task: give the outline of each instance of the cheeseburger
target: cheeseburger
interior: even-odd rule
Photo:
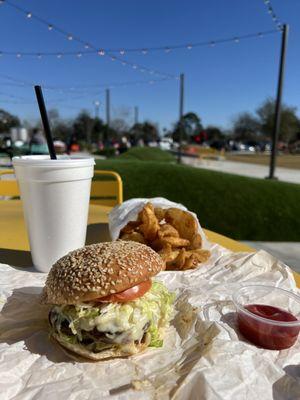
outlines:
[[[173,296],[163,284],[151,278],[164,269],[164,263],[159,255],[148,246],[136,242],[120,241],[90,245],[71,252],[56,262],[49,272],[42,295],[42,303],[52,305],[49,315],[50,333],[55,340],[68,351],[90,359],[97,360],[113,357],[127,356],[143,351],[147,346],[160,347],[163,343],[163,333],[172,315]]]

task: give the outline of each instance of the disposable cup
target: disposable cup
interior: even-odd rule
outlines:
[[[13,164],[20,191],[26,225],[28,233],[33,263],[37,270],[43,272],[48,272],[51,267],[58,259],[72,250],[84,246],[86,237],[87,223],[91,183],[94,167],[94,158],[77,158],[59,155],[57,160],[52,160],[47,156],[24,156],[13,158]]]

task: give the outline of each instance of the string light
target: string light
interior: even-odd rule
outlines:
[[[142,84],[148,84],[151,82],[148,80],[141,80],[139,81],[113,82],[114,83],[94,83],[86,85],[79,85],[75,86],[75,85],[69,87],[67,86],[50,86],[43,83],[43,89],[53,91],[62,91],[66,93],[70,91],[73,93],[82,93],[83,90],[87,94],[92,94],[95,88],[100,88],[104,89],[110,87],[112,88],[134,86],[138,86]],[[0,84],[8,86],[12,86],[33,87],[34,83],[6,75],[0,73],[0,78],[4,79],[9,81],[9,83],[2,83]],[[159,83],[167,81],[171,81],[175,79],[177,80],[180,78],[177,76],[174,78],[163,78],[151,80],[152,83]],[[88,88],[92,90],[92,92],[87,92]],[[97,93],[100,91],[97,89]]]
[[[30,18],[32,17],[32,13],[30,12],[27,13],[27,18],[31,19]]]
[[[38,59],[41,59],[42,57],[41,53],[40,55],[39,53],[37,56]]]
[[[87,44],[84,46],[90,48],[85,51],[81,52],[76,51],[62,52],[63,51],[57,52],[16,52],[2,51],[3,56],[8,56],[20,54],[22,56],[31,56],[38,57],[39,55],[44,57],[49,56],[55,56],[61,59],[62,55],[67,56],[76,56],[79,58],[85,55],[90,54],[97,54],[101,56],[109,54],[111,61],[119,61],[124,66],[129,66],[133,68],[138,70],[143,73],[146,72],[153,74],[153,70],[129,62],[119,58],[111,53],[111,50],[101,49],[96,51]],[[163,50],[165,54],[175,50],[186,49],[190,50],[193,48],[208,46],[214,47],[216,44],[229,43],[238,43],[242,40],[253,38],[261,38],[266,35],[278,33],[278,30],[270,30],[272,31],[258,32],[258,33],[221,39],[202,42],[195,43],[191,43],[187,45],[182,45],[168,46],[144,49],[143,52]],[[162,73],[158,71],[155,71],[156,74],[160,76],[169,76],[166,74]],[[127,49],[127,51],[139,51],[136,49]],[[124,48],[121,52],[125,52]]]
[[[80,38],[73,35],[67,32],[63,29],[55,25],[55,26],[51,24],[47,21],[37,15],[30,13],[32,19],[37,21],[42,24],[47,26],[49,30],[54,30],[64,36],[69,40],[73,40],[85,46],[87,43],[89,47],[89,48],[95,50],[93,51],[98,52],[98,48],[93,45],[84,41]],[[5,3],[19,12],[23,13],[23,14],[27,15],[29,13],[25,9],[10,0],[6,0]],[[120,63],[124,61],[126,66],[131,67],[133,65],[131,62],[123,60],[115,56],[114,59]],[[113,54],[105,49],[103,49],[103,55],[112,58]],[[161,75],[166,77],[172,75],[165,73],[156,71]],[[137,71],[143,66],[137,65],[140,68],[136,68]],[[143,67],[147,72],[149,68]],[[61,54],[67,54],[66,52],[61,52]],[[37,55],[35,54],[27,54],[30,55]],[[100,55],[102,55],[102,51],[101,53]],[[54,55],[53,53],[50,55]],[[48,54],[43,54],[46,55]]]
[[[18,52],[16,56],[18,57],[16,58],[21,58],[21,54],[19,53]]]
[[[142,49],[142,54],[146,55],[148,53],[147,49]]]
[[[120,52],[121,55],[124,55],[125,54],[125,50],[121,49]]]
[[[90,48],[89,44],[85,44],[84,47],[85,49],[89,49]]]
[[[274,10],[274,8],[271,3],[271,0],[263,0],[264,3],[267,9],[267,11],[278,30],[282,30],[282,27],[283,25],[277,16]]]

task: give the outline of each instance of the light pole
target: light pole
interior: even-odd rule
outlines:
[[[183,119],[184,97],[184,75],[182,72],[180,75],[180,83],[179,102],[179,140],[178,153],[177,162],[180,163],[181,163],[181,158],[182,146],[181,141],[182,143],[182,134],[183,124],[182,117]]]
[[[274,173],[276,165],[277,149],[278,139],[280,128],[281,107],[282,95],[284,79],[285,68],[286,56],[287,43],[288,39],[289,25],[285,24],[284,23],[282,31],[282,37],[280,59],[279,74],[278,78],[277,95],[276,101],[274,121],[274,125],[272,137],[272,146],[271,153],[269,174],[268,179],[276,179]]]
[[[95,108],[95,118],[98,118],[99,120],[99,113],[100,103],[98,100],[94,102]]]
[[[107,126],[110,126],[110,90],[108,89],[106,89],[106,120]]]

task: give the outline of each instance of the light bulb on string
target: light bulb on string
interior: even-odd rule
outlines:
[[[142,52],[142,54],[146,55],[148,52],[148,50],[147,49],[143,49]]]
[[[235,37],[234,40],[235,43],[239,43],[239,38],[237,37]]]
[[[115,61],[116,59],[113,55],[111,58],[111,61]]]
[[[38,59],[41,59],[42,57],[41,53],[40,55],[39,53],[37,56]]]
[[[126,54],[125,53],[125,50],[123,49],[121,49],[119,53],[122,55]]]
[[[268,7],[268,12],[269,14],[273,14],[273,10],[271,6]]]
[[[62,54],[60,53],[58,54],[57,55],[58,60],[59,59],[62,58]]]
[[[123,61],[121,64],[123,65],[121,66],[126,66],[126,62]]]
[[[192,49],[192,45],[190,43],[188,46],[187,44],[187,49],[190,50]]]
[[[84,46],[85,49],[89,49],[90,48],[89,44],[86,43]]]
[[[213,41],[211,41],[210,44],[211,47],[214,47],[215,46],[215,42]]]
[[[137,69],[137,66],[135,65],[132,66],[133,69]]]
[[[73,40],[73,36],[72,35],[68,35],[67,37],[69,41],[72,41]]]
[[[172,50],[168,47],[165,48],[165,53],[168,53]]]
[[[82,57],[82,53],[77,53],[77,57],[79,58]]]
[[[105,51],[102,49],[101,49],[98,51],[98,55],[103,56],[105,55]]]
[[[263,38],[263,34],[260,32],[259,34],[258,32],[258,37],[261,38]]]
[[[48,26],[48,30],[51,31],[53,30],[53,25],[49,24]]]
[[[21,54],[19,53],[17,53],[16,57],[19,58],[21,58]]]
[[[32,16],[32,13],[31,12],[27,12],[27,14],[26,15],[29,20]]]

